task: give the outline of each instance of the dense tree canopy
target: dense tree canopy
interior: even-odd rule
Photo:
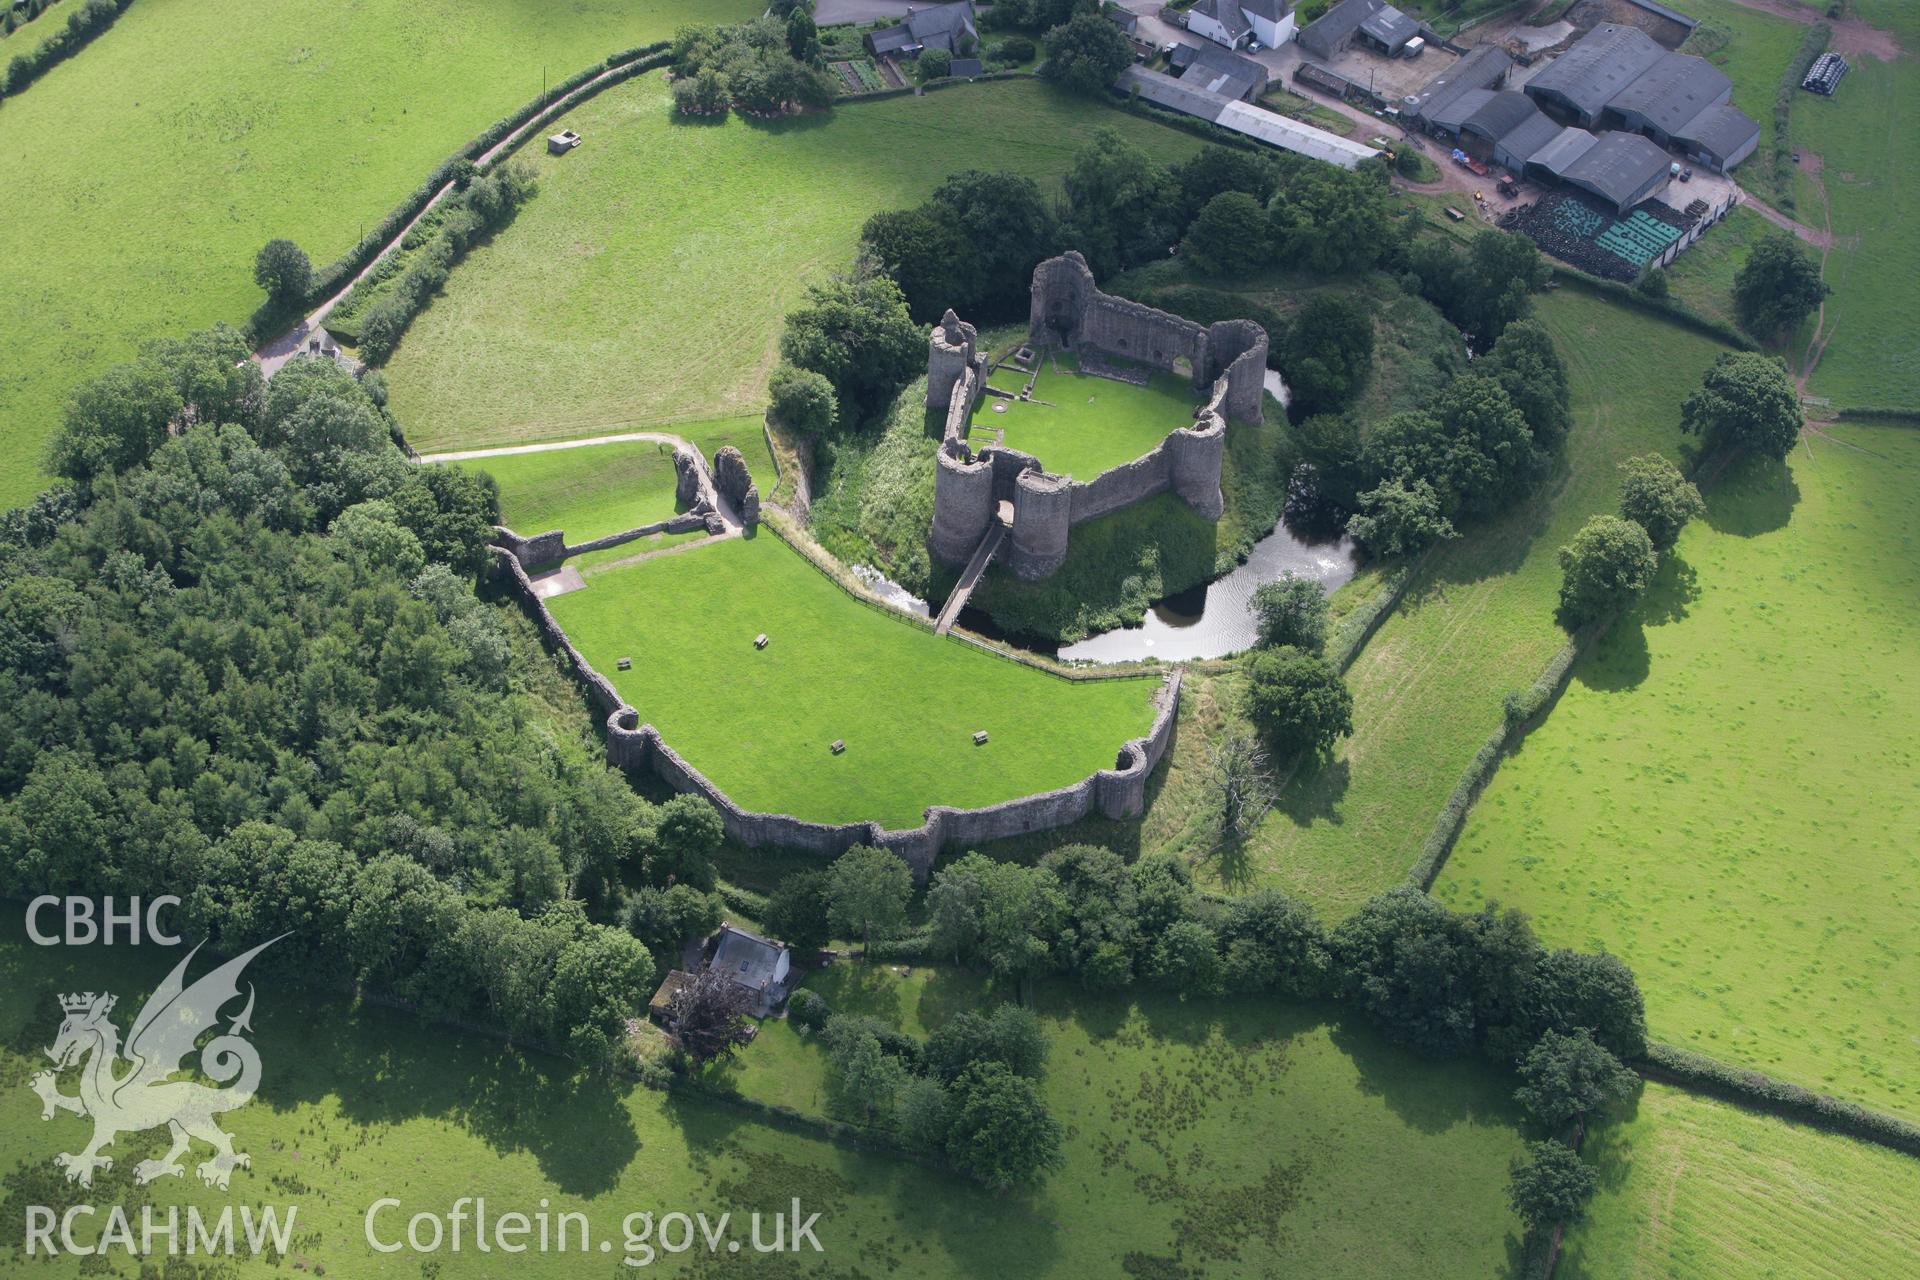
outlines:
[[[1338,672],[1322,657],[1293,647],[1260,650],[1247,665],[1246,709],[1248,717],[1279,755],[1290,757],[1300,752],[1312,753],[1327,750],[1339,737],[1352,731],[1352,697]]]
[[[307,254],[292,240],[277,238],[267,242],[256,256],[254,275],[255,283],[265,289],[273,302],[282,304],[297,303],[304,299],[312,283],[312,266]]]
[[[1210,274],[1238,276],[1259,269],[1271,257],[1271,246],[1265,213],[1252,195],[1238,191],[1225,191],[1208,200],[1191,224],[1181,245],[1182,255],[1196,270]]]
[[[1533,243],[1522,235],[1488,228],[1475,236],[1465,253],[1446,237],[1428,237],[1415,244],[1410,263],[1425,295],[1457,326],[1466,332],[1475,349],[1485,352],[1496,342],[1508,324],[1529,314],[1532,293],[1545,285],[1551,271]]]
[[[1510,1184],[1510,1204],[1532,1230],[1545,1230],[1578,1222],[1584,1215],[1587,1204],[1599,1186],[1596,1170],[1581,1161],[1577,1152],[1560,1141],[1550,1139],[1529,1145],[1527,1159],[1513,1168]]]
[[[1661,552],[1672,549],[1687,522],[1705,513],[1705,504],[1697,487],[1687,480],[1674,465],[1658,453],[1630,458],[1620,464],[1621,480],[1620,515],[1645,529],[1655,550]]]
[[[1085,10],[1076,13],[1064,23],[1047,31],[1044,38],[1046,58],[1041,71],[1045,76],[1074,91],[1090,95],[1102,94],[1133,60],[1132,46],[1116,25],[1097,12]]]
[[[1803,422],[1798,393],[1781,360],[1751,352],[1727,352],[1718,357],[1704,375],[1701,386],[1688,395],[1682,406],[1682,430],[1702,436],[1709,449],[1748,451],[1783,460],[1796,444]]]
[[[870,943],[874,937],[889,938],[905,925],[907,905],[912,892],[912,873],[903,860],[887,850],[857,845],[836,859],[830,868],[828,889],[829,919],[832,927],[847,936],[857,936]]]
[[[1251,602],[1260,647],[1290,646],[1316,653],[1324,646],[1328,625],[1329,607],[1326,592],[1318,581],[1289,572],[1278,579],[1261,584],[1254,592]]]
[[[853,270],[808,288],[806,303],[788,315],[781,343],[781,355],[794,366],[820,374],[832,385],[839,407],[841,429],[853,429],[884,409],[898,390],[925,365],[926,337],[910,317],[899,288],[890,277],[860,265]]]
[[[1062,182],[1067,202],[1066,231],[1069,242],[1084,255],[1097,276],[1103,277],[1141,263],[1161,259],[1178,237],[1177,192],[1167,169],[1111,128],[1095,130],[1091,144],[1078,151]]]
[[[1746,259],[1734,276],[1733,293],[1735,312],[1743,328],[1765,340],[1797,326],[1832,292],[1821,276],[1821,270],[1796,238],[1781,232],[1764,238],[1752,247]]]
[[[1272,335],[1279,345],[1278,366],[1293,397],[1292,406],[1298,413],[1310,415],[1342,410],[1363,387],[1374,356],[1374,322],[1364,302],[1350,295],[1323,293],[1315,295],[1292,319],[1284,335]]]
[[[1607,514],[1591,518],[1570,544],[1561,548],[1559,556],[1564,575],[1559,604],[1563,620],[1571,627],[1590,623],[1632,603],[1648,587],[1658,567],[1658,555],[1645,529],[1633,521]]]

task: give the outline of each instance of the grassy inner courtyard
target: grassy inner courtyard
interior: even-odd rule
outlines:
[[[1920,857],[1913,835],[1920,824],[1920,665],[1920,568],[1920,437],[1911,428],[1846,424],[1804,441],[1789,464],[1749,464],[1709,490],[1709,518],[1690,527],[1648,598],[1576,667],[1573,682],[1549,719],[1501,769],[1473,811],[1437,891],[1456,906],[1492,896],[1528,911],[1551,942],[1617,952],[1638,974],[1655,1036],[1907,1116],[1920,1116]]]
[[[651,73],[601,95],[560,122],[583,134],[583,146],[563,157],[526,154],[540,175],[541,191],[508,228],[471,252],[432,307],[416,319],[388,366],[395,412],[421,450],[578,437],[761,410],[784,315],[802,300],[805,285],[849,263],[863,222],[874,212],[916,205],[949,173],[971,168],[1011,170],[1053,183],[1096,125],[1113,127],[1165,163],[1200,145],[1187,135],[1029,80],[993,83],[837,107],[832,113],[778,120],[687,121],[672,114],[665,80]]]
[[[1114,763],[1119,746],[1150,728],[1157,678],[1072,682],[1005,659],[856,601],[777,537],[764,530],[752,540],[732,539],[598,572],[585,589],[551,600],[550,609],[585,655],[676,751],[743,807],[824,822],[878,821],[891,828],[915,828],[929,804],[973,808],[1073,783]],[[760,632],[771,638],[764,651],[752,646]],[[632,657],[632,670],[617,671],[618,657]],[[987,730],[989,743],[975,746],[974,731]],[[848,744],[840,756],[828,750],[836,738]]]
[[[1190,425],[1199,399],[1189,377],[1152,371],[1145,386],[1080,372],[1075,352],[1043,354],[1028,402],[984,394],[974,413],[969,441],[974,449],[997,443],[1036,456],[1048,471],[1088,481],[1109,468],[1129,462],[1155,449],[1172,430]],[[1003,367],[990,374],[989,386],[1017,395],[1029,377],[1016,368]],[[1107,357],[1107,363],[1120,368],[1125,362]]]
[[[0,508],[25,501],[44,483],[40,453],[71,387],[155,335],[247,318],[264,297],[251,278],[255,252],[270,237],[294,238],[320,265],[343,251],[456,147],[554,81],[627,46],[668,36],[682,22],[743,19],[758,9],[739,0],[575,0],[561,6],[532,0],[357,0],[346,9],[280,0],[141,0],[80,52],[6,104],[0,142],[0,306]],[[63,25],[80,0],[67,0],[18,34],[9,45]]]

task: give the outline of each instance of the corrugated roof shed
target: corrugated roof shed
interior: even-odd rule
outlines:
[[[1425,118],[1432,127],[1451,133],[1456,133],[1494,97],[1494,91],[1489,89],[1472,89],[1456,95],[1452,95],[1449,103],[1437,112],[1431,113]]]
[[[1244,99],[1266,86],[1269,71],[1261,64],[1211,43],[1196,48],[1190,59],[1192,65],[1182,73],[1182,80],[1230,97]]]
[[[1359,28],[1363,33],[1384,45],[1391,51],[1397,53],[1404,44],[1419,33],[1419,22],[1388,4],[1363,20]]]
[[[1498,162],[1517,172],[1538,151],[1558,138],[1562,128],[1535,107],[1528,115],[1495,140],[1495,157]]]
[[[1730,78],[1703,59],[1669,52],[1626,86],[1607,103],[1607,109],[1631,120],[1636,116],[1669,136],[1704,110],[1727,100],[1732,90]]]
[[[1564,179],[1568,168],[1596,144],[1597,137],[1585,130],[1570,126],[1560,129],[1557,136],[1537,148],[1528,159],[1527,164],[1542,168],[1557,179]]]
[[[1222,112],[1234,100],[1167,75],[1136,66],[1123,70],[1116,87],[1123,93],[1138,89],[1140,98],[1156,105],[1209,121],[1216,121]]]
[[[1228,103],[1216,121],[1219,125],[1280,148],[1350,169],[1383,153],[1379,150],[1304,124],[1273,112],[1238,101]]]
[[[1598,135],[1596,143],[1564,170],[1564,180],[1593,192],[1623,211],[1655,190],[1669,170],[1671,159],[1664,149],[1641,135],[1615,131]]]
[[[1353,35],[1365,21],[1384,6],[1384,0],[1340,0],[1317,19],[1301,30],[1297,38],[1300,44],[1309,51],[1323,57],[1330,56],[1336,46]]]
[[[1465,121],[1464,125],[1483,135],[1496,140],[1500,139],[1531,119],[1542,115],[1537,106],[1524,93],[1509,90],[1488,93],[1486,98]]]
[[[1640,28],[1604,22],[1533,76],[1524,88],[1529,94],[1558,96],[1591,120],[1631,82],[1668,54]]]
[[[1496,87],[1502,82],[1513,64],[1510,56],[1496,46],[1487,45],[1476,48],[1443,70],[1406,101],[1407,115],[1432,120],[1436,112],[1445,111],[1464,93]]]
[[[1758,139],[1761,127],[1744,113],[1729,105],[1721,104],[1707,108],[1681,128],[1674,131],[1673,138],[1692,149],[1706,151],[1723,161],[1740,153]]]

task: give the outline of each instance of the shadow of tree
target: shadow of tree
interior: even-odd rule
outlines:
[[[1276,798],[1275,811],[1282,814],[1296,826],[1310,826],[1318,820],[1337,826],[1344,822],[1339,807],[1351,783],[1351,763],[1343,756],[1333,759],[1322,758],[1303,763],[1298,773]]]
[[[1707,507],[1705,521],[1713,530],[1741,537],[1759,536],[1786,527],[1801,494],[1787,465],[1780,460],[1748,455],[1731,464],[1706,494]]]

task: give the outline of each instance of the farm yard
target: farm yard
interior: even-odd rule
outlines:
[[[1920,1117],[1920,926],[1920,852],[1912,837],[1920,818],[1915,750],[1920,738],[1920,624],[1912,605],[1920,596],[1920,435],[1906,427],[1841,424],[1806,437],[1787,468],[1752,463],[1714,482],[1706,520],[1690,528],[1644,602],[1575,667],[1573,682],[1549,719],[1498,772],[1471,814],[1436,892],[1456,906],[1490,896],[1528,911],[1550,940],[1619,953],[1639,975],[1655,1037],[1882,1109]]]
[[[1043,986],[1032,1002],[1050,1039],[1049,1104],[1071,1133],[1046,1209],[1058,1225],[1059,1256],[1048,1269],[1063,1275],[1150,1274],[1176,1260],[1193,1277],[1302,1274],[1334,1280],[1392,1275],[1502,1275],[1521,1230],[1500,1196],[1507,1162],[1520,1150],[1523,1129],[1505,1077],[1473,1062],[1434,1063],[1390,1046],[1369,1028],[1342,1023],[1333,1010],[1268,1001],[1180,1001],[1164,995],[1091,995],[1062,985]],[[918,1036],[965,1008],[980,1011],[1005,998],[963,970],[840,963],[807,979],[835,1010],[866,1014]],[[788,1020],[769,1022],[739,1060],[712,1077],[748,1096],[818,1116],[826,1105],[827,1049]]]
[[[564,159],[531,156],[542,191],[493,242],[475,248],[434,304],[416,319],[388,366],[394,410],[422,451],[593,435],[760,411],[783,315],[801,300],[806,283],[844,266],[868,215],[920,201],[947,173],[991,166],[1045,179],[1061,173],[1093,124],[1110,125],[1166,162],[1198,146],[1189,135],[1096,106],[1034,81],[958,86],[926,95],[843,105],[831,114],[776,121],[681,122],[672,116],[662,78],[649,74],[602,94],[564,119],[589,142]]]
[[[926,806],[978,807],[1074,783],[1112,765],[1120,745],[1150,729],[1157,678],[1071,681],[1012,662],[855,599],[765,529],[758,536],[697,547],[595,574],[586,589],[552,599],[552,612],[586,656],[677,752],[743,808],[827,823],[873,820],[895,830],[919,826]],[[632,656],[632,670],[617,671],[615,658]],[[972,734],[986,730],[990,741],[976,747]],[[829,743],[844,739],[845,753],[830,753]],[[752,644],[762,632],[770,638],[764,651]]]
[[[664,37],[690,18],[745,17],[751,6],[732,0],[694,6],[673,0],[586,0],[558,7],[529,0],[362,0],[344,22],[339,11],[285,0],[140,0],[81,53],[5,104],[0,146],[0,333],[0,436],[8,460],[0,470],[0,506],[24,502],[42,486],[41,452],[69,390],[149,337],[248,318],[264,297],[251,278],[254,254],[272,236],[293,238],[320,264],[338,256],[462,143],[560,78],[627,46]],[[15,36],[24,40],[80,3],[69,0]]]

